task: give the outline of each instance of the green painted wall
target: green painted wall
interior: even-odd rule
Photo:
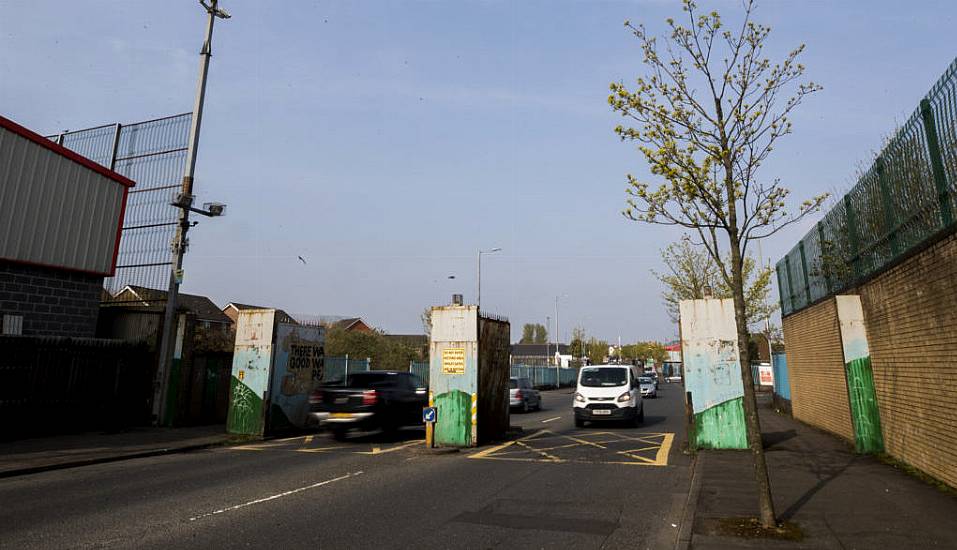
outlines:
[[[876,453],[883,452],[884,448],[879,412],[876,396],[870,357],[867,356],[845,363],[851,415],[854,428],[856,450],[860,453]]]
[[[237,378],[234,375],[231,379],[231,400],[227,422],[227,432],[235,434],[256,435],[263,435],[263,406],[262,399],[252,390]]]
[[[467,393],[457,389],[434,397],[434,403],[437,408],[437,416],[434,434],[436,446],[469,446],[471,441],[471,396]]]
[[[695,448],[722,449],[744,449],[748,447],[742,396],[721,403],[695,414]]]

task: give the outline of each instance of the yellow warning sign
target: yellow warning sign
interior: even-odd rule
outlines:
[[[465,348],[447,348],[442,351],[442,374],[465,374]]]

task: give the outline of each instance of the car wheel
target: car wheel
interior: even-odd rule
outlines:
[[[523,400],[522,407],[522,411],[523,413],[527,413],[529,412],[529,408],[528,403],[526,400]]]
[[[578,428],[583,428],[585,425],[585,421],[581,419],[577,418],[576,418],[574,422],[575,422],[575,426]]]

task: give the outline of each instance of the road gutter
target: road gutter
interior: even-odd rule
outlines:
[[[696,513],[702,482],[702,464],[703,454],[699,452],[694,452],[691,457],[692,463],[692,474],[688,497],[684,506],[677,536],[674,546],[675,550],[686,550],[690,549],[693,534],[692,531]]]

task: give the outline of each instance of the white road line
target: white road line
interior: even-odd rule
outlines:
[[[543,420],[540,422],[545,423],[550,422],[561,418],[561,416],[557,416],[559,417],[550,418],[550,419]]]
[[[306,486],[263,498],[232,506],[197,516],[189,518],[189,521],[193,521],[214,515],[269,501],[293,494],[310,489],[315,488],[355,476],[361,475],[363,471],[350,473],[334,478]]]

